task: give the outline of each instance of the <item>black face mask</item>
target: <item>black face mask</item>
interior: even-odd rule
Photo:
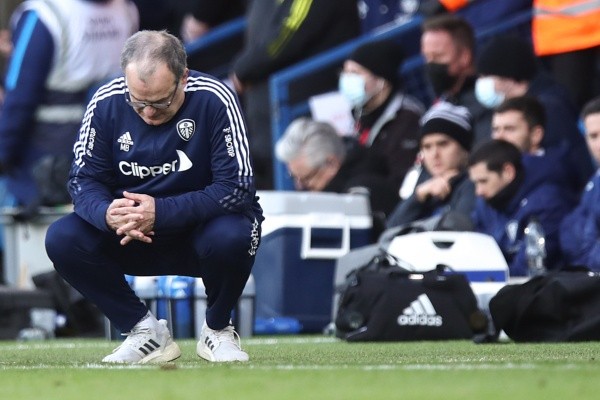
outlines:
[[[448,71],[448,64],[444,64],[431,62],[426,64],[425,69],[428,80],[431,85],[436,96],[439,96],[443,94],[453,87],[457,80],[457,78],[450,75]]]

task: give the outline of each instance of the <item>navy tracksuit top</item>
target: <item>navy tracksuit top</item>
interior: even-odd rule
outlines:
[[[77,214],[100,230],[110,231],[104,219],[107,209],[114,198],[122,197],[123,190],[155,196],[156,210],[155,233],[160,234],[179,232],[222,215],[240,213],[251,219],[262,220],[262,211],[257,201],[245,123],[237,97],[225,84],[213,77],[196,71],[190,71],[185,91],[184,103],[172,119],[166,123],[156,126],[147,125],[125,101],[126,86],[124,77],[117,78],[98,89],[88,106],[74,148],[74,158],[68,186]]]

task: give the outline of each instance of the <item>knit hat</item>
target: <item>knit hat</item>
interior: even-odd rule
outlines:
[[[472,130],[471,115],[466,107],[454,105],[447,102],[438,102],[429,109],[424,115],[421,120],[421,138],[429,134],[439,133],[447,135],[458,142],[465,150],[470,151],[474,140],[474,134]]]
[[[500,36],[490,40],[481,50],[478,60],[478,73],[482,75],[494,75],[519,81],[528,81],[532,79],[537,71],[537,60],[531,44],[518,36]]]
[[[356,48],[347,59],[354,61],[372,72],[373,74],[383,78],[395,84],[399,84],[399,69],[404,57],[402,49],[399,44],[390,40],[382,40],[364,43]]]

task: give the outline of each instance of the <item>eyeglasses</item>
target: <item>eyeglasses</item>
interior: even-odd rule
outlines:
[[[127,104],[132,107],[138,110],[141,110],[149,106],[155,109],[162,110],[167,109],[171,105],[173,101],[178,88],[179,82],[176,82],[176,84],[172,94],[167,102],[155,102],[133,101],[131,98],[131,96],[128,89],[125,93],[125,99]]]

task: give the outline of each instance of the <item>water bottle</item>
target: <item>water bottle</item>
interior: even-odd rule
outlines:
[[[546,252],[545,243],[545,235],[542,227],[535,217],[532,217],[524,230],[525,238],[526,252],[528,263],[528,273],[530,277],[536,276],[545,273],[546,270],[545,265]]]

